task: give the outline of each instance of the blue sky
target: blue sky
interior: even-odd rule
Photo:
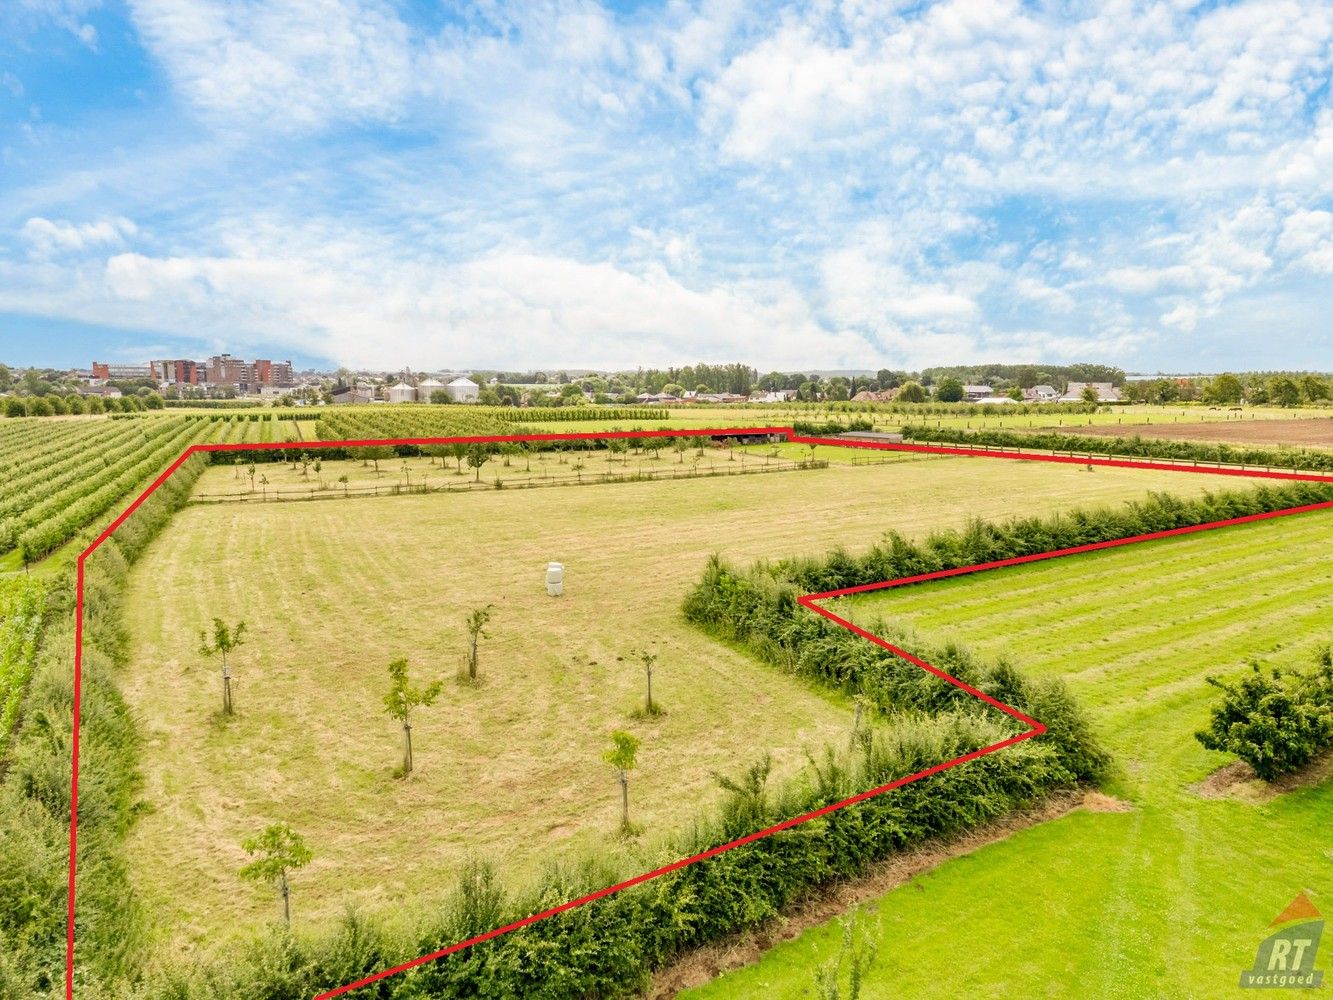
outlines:
[[[0,6],[0,361],[62,365],[215,352],[361,367],[607,367],[740,360],[766,368],[908,368],[968,361],[1102,360],[1138,370],[1333,368],[1333,0],[1036,2],[823,0],[806,4],[528,2],[457,5],[415,0],[13,0]]]

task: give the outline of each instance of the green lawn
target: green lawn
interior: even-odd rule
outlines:
[[[1333,782],[1269,800],[1202,799],[1191,787],[1230,759],[1204,749],[1193,739],[1217,693],[1203,682],[1206,674],[1236,675],[1252,655],[1275,664],[1307,665],[1313,648],[1333,638],[1333,515],[1321,512],[833,602],[863,625],[882,616],[907,621],[924,634],[952,634],[984,653],[1006,656],[1030,674],[1067,678],[1120,767],[1109,791],[1130,801],[1127,813],[1076,812],[944,864],[860,909],[880,939],[879,960],[863,995],[868,998],[1040,996],[1217,998],[1246,996],[1236,985],[1272,919],[1302,890],[1327,914],[1333,906]],[[812,970],[836,953],[840,931],[826,924],[772,950],[759,963],[684,994],[692,1000],[812,996]],[[1325,942],[1319,967],[1333,966],[1333,949]]]
[[[200,505],[183,510],[133,569],[125,603],[132,651],[122,690],[142,724],[145,813],[128,840],[136,889],[157,913],[167,949],[209,948],[274,916],[272,893],[237,882],[239,841],[271,821],[286,820],[311,837],[317,861],[299,876],[295,906],[304,926],[337,915],[349,901],[374,909],[425,905],[440,896],[467,851],[482,851],[520,882],[549,853],[605,844],[616,819],[616,786],[600,756],[610,729],[628,725],[646,738],[633,786],[635,815],[652,836],[685,821],[715,792],[710,771],[731,768],[769,746],[782,769],[800,766],[802,751],[846,733],[847,709],[708,639],[680,619],[680,600],[713,551],[739,561],[870,545],[889,527],[915,536],[974,514],[996,518],[1139,497],[1152,488],[1191,494],[1215,484],[1205,476],[947,458],[886,465],[564,489],[486,491],[312,503]],[[489,601],[498,608],[482,650],[482,688],[460,688],[450,679],[440,706],[421,712],[414,726],[419,773],[408,784],[394,781],[399,736],[379,707],[389,659],[406,654],[416,675],[452,677],[463,656],[463,613]],[[238,720],[219,726],[217,668],[197,655],[198,631],[215,615],[249,622],[251,639],[236,657]],[[650,640],[661,654],[654,689],[670,713],[650,726],[628,719],[642,685],[630,650]],[[545,597],[540,578],[549,558],[567,564],[567,594],[558,602]],[[224,465],[205,472],[198,489],[233,488],[235,470]]]

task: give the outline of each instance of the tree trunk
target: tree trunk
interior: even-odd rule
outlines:
[[[647,704],[646,706],[648,714],[652,714],[653,710],[652,687],[652,667],[647,667]]]
[[[478,645],[477,637],[473,636],[471,642],[470,653],[468,663],[469,679],[475,680],[477,675]]]
[[[280,876],[280,887],[284,908],[284,918],[286,927],[290,927],[290,910],[289,897],[290,895],[288,882],[284,871]]]
[[[622,828],[628,829],[629,825],[628,800],[628,784],[627,773],[622,769],[619,774],[622,796]]]
[[[223,695],[223,711],[225,715],[233,715],[233,710],[231,687],[231,680],[228,665],[224,653],[222,665]]]
[[[411,773],[413,766],[412,746],[411,737],[411,727],[409,722],[405,720],[403,724],[405,741],[404,744],[404,756],[403,769],[404,777]]]

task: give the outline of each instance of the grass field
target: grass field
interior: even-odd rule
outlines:
[[[296,911],[304,923],[336,915],[350,901],[381,908],[437,897],[466,851],[506,860],[511,877],[525,876],[540,854],[605,841],[616,820],[615,780],[599,758],[610,729],[628,725],[646,738],[632,786],[635,818],[652,834],[687,820],[712,791],[711,769],[733,769],[770,746],[783,767],[848,726],[845,709],[704,638],[679,618],[680,597],[714,551],[741,561],[868,545],[889,527],[914,535],[972,514],[997,517],[1140,496],[1152,488],[1192,494],[1210,485],[1208,476],[940,460],[717,479],[355,500],[334,504],[202,505],[184,510],[133,571],[127,600],[134,666],[123,682],[143,729],[146,812],[129,841],[136,886],[162,918],[163,937],[179,948],[216,942],[274,915],[272,894],[238,884],[239,841],[273,820],[287,820],[312,838],[318,860],[297,878]],[[389,659],[406,654],[417,676],[454,674],[463,654],[462,614],[489,601],[499,606],[482,653],[482,687],[447,685],[441,706],[422,711],[414,726],[419,772],[405,785],[390,776],[399,759],[398,733],[379,708]],[[238,719],[226,726],[214,719],[219,699],[217,668],[196,655],[198,630],[214,615],[248,621],[253,637],[236,657]],[[625,655],[647,639],[661,653],[654,689],[669,714],[649,726],[628,720],[641,695],[641,673]],[[542,592],[541,573],[549,558],[567,565],[567,595],[557,603]],[[202,478],[230,480],[234,470],[219,466]]]
[[[1305,891],[1326,914],[1333,905],[1333,782],[1265,801],[1254,798],[1204,799],[1193,787],[1231,758],[1204,750],[1192,736],[1217,698],[1204,676],[1240,674],[1251,655],[1273,664],[1308,666],[1314,647],[1333,638],[1333,516],[1322,512],[834,602],[863,625],[882,616],[908,622],[926,635],[952,634],[985,654],[1006,656],[1030,674],[1063,677],[1092,715],[1100,737],[1122,767],[1110,791],[1131,803],[1128,813],[1076,812],[945,864],[860,909],[867,928],[879,936],[879,961],[862,995],[873,998],[984,996],[1212,998],[1247,995],[1236,986],[1272,920],[1298,892]],[[682,995],[694,1000],[812,996],[812,970],[835,955],[840,931],[826,924],[772,950],[761,962]]]

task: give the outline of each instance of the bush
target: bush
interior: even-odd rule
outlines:
[[[1232,753],[1249,763],[1259,777],[1268,782],[1306,765],[1315,755],[1333,745],[1333,661],[1327,648],[1323,650],[1312,673],[1265,671],[1254,661],[1250,674],[1231,684],[1210,676],[1206,681],[1224,693],[1222,703],[1213,709],[1208,727],[1194,735],[1206,749]]]

